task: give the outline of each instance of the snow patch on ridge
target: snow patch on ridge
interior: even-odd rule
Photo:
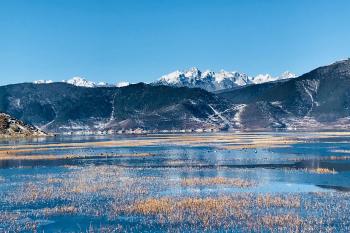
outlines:
[[[116,87],[123,87],[128,86],[131,84],[129,82],[123,81],[118,83],[117,82]]]
[[[130,83],[125,81],[120,82],[115,84],[116,85],[112,85],[106,82],[97,82],[90,81],[86,79],[83,77],[76,76],[72,78],[67,80],[62,80],[63,83],[67,83],[75,86],[91,88],[98,87],[122,87],[130,85]],[[55,81],[49,80],[37,80],[32,82],[34,83],[32,84],[47,84],[52,83]]]
[[[51,80],[37,80],[32,83],[37,84],[49,84],[54,82]]]

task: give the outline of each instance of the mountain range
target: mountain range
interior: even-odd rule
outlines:
[[[318,68],[298,77],[292,78],[274,78],[271,82],[257,83],[247,83],[243,85],[228,86],[223,89],[209,92],[203,88],[178,87],[177,85],[149,84],[139,83],[122,87],[108,86],[90,88],[73,85],[67,82],[35,84],[27,83],[9,85],[0,87],[0,112],[5,112],[23,121],[27,122],[50,132],[84,131],[131,130],[140,129],[141,131],[182,130],[267,129],[309,129],[332,128],[347,128],[350,122],[350,59]],[[236,80],[245,80],[253,82],[249,77],[237,74]],[[210,74],[218,80],[221,74]],[[194,74],[201,72],[197,70]]]
[[[113,87],[113,86],[117,87],[121,87],[130,85],[130,83],[125,81],[114,84],[110,84],[106,82],[101,82],[95,83],[97,82],[90,81],[82,77],[80,77],[76,76],[68,80],[64,80],[60,81],[63,83],[67,83],[75,86],[84,87],[94,88],[97,87]],[[55,82],[51,80],[50,80],[37,80],[32,83],[34,84],[50,84]]]
[[[197,68],[193,68],[183,71],[176,71],[160,77],[157,81],[151,82],[152,85],[163,85],[180,87],[201,88],[211,92],[226,89],[253,84],[257,84],[291,78],[295,78],[297,76],[289,71],[283,72],[280,76],[274,77],[268,74],[262,74],[252,77],[244,73],[236,72],[237,71],[231,72],[223,70],[216,72],[208,70],[203,72]],[[63,80],[62,82],[74,85],[76,86],[93,88],[98,87],[122,87],[130,85],[130,83],[125,81],[114,84],[109,84],[105,82],[100,82],[96,83],[81,77],[74,77],[68,80]],[[48,84],[53,83],[53,80],[35,80],[33,84]]]

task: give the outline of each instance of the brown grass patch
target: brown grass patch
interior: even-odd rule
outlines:
[[[52,155],[48,154],[32,155],[33,154],[25,155],[18,155],[15,153],[8,153],[10,154],[2,155],[0,153],[0,161],[3,160],[59,160],[63,159],[67,160],[72,159],[76,159],[97,158],[108,158],[129,157],[146,157],[155,156],[154,154],[148,153],[139,153],[117,154],[112,154],[104,153],[91,155],[71,154],[62,154]]]
[[[257,231],[260,229],[274,229],[282,227],[288,232],[295,232],[295,229],[299,229],[302,222],[300,217],[291,213],[271,215],[266,215],[267,208],[300,208],[300,200],[278,197],[255,197],[248,194],[247,196],[238,196],[195,198],[152,198],[142,201],[136,202],[126,207],[123,211],[130,214],[137,214],[145,216],[155,217],[162,224],[188,224],[197,227],[198,229],[203,228],[207,230],[214,229],[218,227],[225,229],[231,229],[236,226],[245,227],[248,229]],[[259,215],[253,211],[262,211]],[[261,206],[257,203],[263,203]]]
[[[337,174],[337,173],[333,168],[332,170],[327,168],[316,168],[314,169],[308,169],[306,170],[312,173],[321,174]]]
[[[236,178],[235,178],[213,177],[215,178],[194,178],[184,179],[181,181],[181,185],[186,186],[195,186],[204,185],[202,186],[209,185],[227,185],[242,188],[251,187],[255,185],[255,183],[247,180]]]
[[[264,216],[261,218],[263,225],[264,225],[272,231],[273,231],[273,229],[288,228],[292,227],[293,229],[295,226],[295,232],[299,232],[302,222],[301,218],[298,215],[294,214],[281,214],[279,215],[268,215]]]
[[[275,207],[294,208],[299,208],[301,204],[301,202],[300,197],[289,197],[285,198],[278,196],[272,196],[268,194],[266,195],[259,195],[257,198],[257,206],[262,207],[270,208],[271,207]]]
[[[45,216],[57,215],[61,215],[74,214],[78,212],[78,208],[77,208],[74,206],[57,206],[59,207],[50,208],[46,208],[42,210],[42,211]]]

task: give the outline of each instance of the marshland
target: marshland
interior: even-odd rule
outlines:
[[[0,232],[204,232],[350,232],[350,154],[350,132],[234,132],[230,133],[174,134],[159,134],[130,136],[63,136],[25,139],[1,140],[0,145]]]

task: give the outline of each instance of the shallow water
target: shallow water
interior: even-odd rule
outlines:
[[[125,231],[134,232],[144,231],[159,232],[201,232],[205,231],[228,232],[321,232],[350,232],[350,196],[347,192],[350,188],[350,132],[308,132],[291,133],[260,132],[247,133],[123,136],[85,136],[55,137],[26,140],[0,141],[0,231],[79,232],[121,232]]]

